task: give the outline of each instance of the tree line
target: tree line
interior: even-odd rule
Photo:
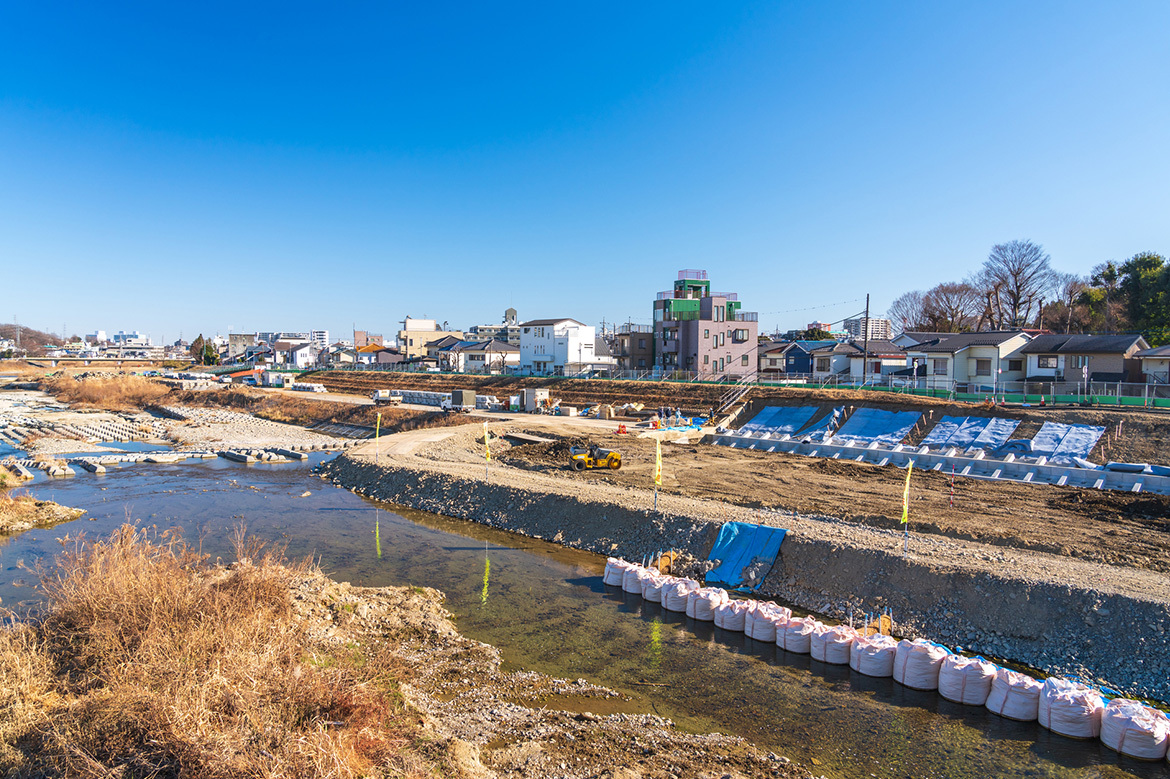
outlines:
[[[1086,276],[1056,271],[1043,247],[1028,240],[1015,240],[994,246],[980,269],[961,281],[944,282],[928,290],[906,292],[893,302],[887,315],[896,327],[908,331],[955,332],[1041,328],[1057,333],[1107,333],[1140,332],[1151,345],[1170,342],[1170,265],[1162,255],[1143,251],[1122,262],[1109,261],[1098,265]]]

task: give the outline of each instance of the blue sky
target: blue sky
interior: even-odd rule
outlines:
[[[679,268],[705,268],[718,290],[736,291],[768,330],[852,315],[868,291],[878,313],[903,291],[958,279],[977,268],[993,244],[1021,237],[1044,244],[1058,269],[1085,274],[1096,263],[1148,250],[1170,253],[1170,3],[800,3],[76,4],[5,2],[0,13],[0,317],[47,330],[138,329],[158,337],[264,329],[394,330],[404,315],[429,316],[461,327],[498,321],[509,304],[525,318],[569,316],[585,321],[649,321],[655,292],[669,288]]]

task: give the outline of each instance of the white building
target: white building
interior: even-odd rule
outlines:
[[[595,328],[570,318],[532,320],[521,324],[520,343],[520,371],[546,375],[575,373],[592,367],[595,363]]]
[[[137,331],[133,331],[129,333],[121,330],[114,334],[111,340],[117,345],[125,347],[151,347],[152,343],[149,337],[143,335]]]
[[[109,341],[107,333],[103,330],[98,330],[94,333],[88,334],[84,337],[87,342],[99,344]]]
[[[327,349],[330,344],[328,330],[312,330],[310,333],[310,342],[320,350]]]
[[[890,340],[892,336],[891,320],[887,319],[870,317],[870,318],[861,317],[844,320],[843,327],[852,339],[863,340],[867,338],[866,331],[868,323],[868,340]]]

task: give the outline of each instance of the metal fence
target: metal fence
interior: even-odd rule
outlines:
[[[772,372],[720,376],[711,372],[646,370],[589,369],[578,371],[548,373],[528,372],[510,368],[498,375],[514,377],[647,381],[736,385],[740,387],[782,387],[822,389],[851,389],[940,398],[954,401],[1020,403],[1039,405],[1067,404],[1170,408],[1170,383],[1034,381],[999,382],[958,382],[944,377],[924,376],[917,377],[889,375],[871,376],[864,380],[848,375],[787,374]],[[401,364],[369,365],[344,364],[325,367],[331,370],[423,373],[430,375],[486,375],[438,370],[422,370]]]

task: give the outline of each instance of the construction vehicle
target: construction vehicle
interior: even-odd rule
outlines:
[[[440,404],[440,408],[445,411],[454,411],[462,413],[470,413],[476,409],[476,393],[472,390],[454,390]]]
[[[615,470],[620,469],[622,457],[618,451],[603,449],[595,445],[591,445],[587,447],[570,447],[570,467],[576,471],[605,468]]]
[[[371,396],[375,406],[384,405],[399,405],[402,400],[402,396],[398,391],[384,389],[374,390]]]

